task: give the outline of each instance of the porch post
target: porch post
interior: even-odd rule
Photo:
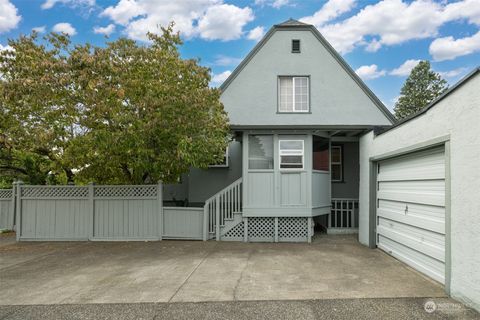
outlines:
[[[279,240],[278,229],[278,225],[279,219],[280,218],[276,217],[274,219],[274,242],[278,242]]]
[[[308,243],[311,243],[312,241],[312,219],[313,218],[309,217],[307,219],[307,229],[308,227],[307,234],[307,239]]]
[[[244,242],[248,242],[248,218],[244,218]]]

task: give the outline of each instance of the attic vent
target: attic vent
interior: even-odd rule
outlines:
[[[292,40],[292,53],[300,53],[300,40]]]

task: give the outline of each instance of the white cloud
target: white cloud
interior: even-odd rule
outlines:
[[[198,30],[202,38],[209,40],[224,40],[224,41],[237,39],[241,37],[243,26],[254,19],[253,13],[251,9],[247,7],[245,8],[240,8],[236,6],[227,4],[222,4],[209,7],[200,19],[198,23]]]
[[[16,7],[8,0],[0,0],[0,33],[7,32],[17,27],[19,22],[20,22],[21,18]]]
[[[480,52],[480,30],[477,33],[470,37],[455,39],[451,36],[436,39],[430,44],[429,51],[435,61],[451,60],[457,57],[466,55],[471,54],[476,52]]]
[[[46,26],[40,26],[32,28],[32,31],[34,31],[38,33],[45,33],[46,31]]]
[[[13,48],[9,45],[5,45],[5,46],[1,44],[0,45],[0,52],[6,50],[13,50]]]
[[[441,26],[450,21],[465,20],[470,23],[480,25],[480,7],[477,0],[461,0],[450,4],[446,1],[422,0],[407,1],[397,0],[383,0],[371,5],[367,5],[354,15],[340,22],[334,23],[327,23],[340,14],[351,9],[347,4],[354,5],[351,1],[335,1],[331,0],[312,16],[301,19],[315,24],[336,49],[344,54],[358,47],[365,46],[367,51],[377,51],[383,46],[390,46],[416,39],[422,39],[436,37]],[[375,39],[371,43],[366,40],[371,37]]]
[[[408,60],[407,60],[400,66],[398,68],[394,69],[390,72],[390,75],[399,76],[408,76],[413,68],[422,60],[418,60],[410,59]]]
[[[75,28],[69,23],[57,23],[52,29],[54,32],[63,33],[67,34],[71,36],[75,35],[77,33]]]
[[[57,3],[61,3],[70,7],[78,7],[83,6],[90,7],[95,5],[95,0],[46,0],[41,6],[42,9],[50,9],[54,7]]]
[[[360,77],[365,80],[375,79],[385,75],[387,71],[383,70],[378,70],[378,66],[374,64],[370,65],[366,65],[362,66],[355,70],[356,74]]]
[[[236,65],[240,63],[242,59],[223,55],[218,55],[215,60],[214,64],[218,66],[227,66]]]
[[[260,6],[270,6],[277,9],[287,5],[290,5],[290,0],[255,0],[255,5]]]
[[[247,39],[251,40],[258,41],[264,36],[265,32],[264,28],[263,26],[259,26],[252,29],[250,30],[247,36]]]
[[[101,16],[109,17],[115,23],[125,26],[125,33],[130,38],[138,40],[147,40],[146,35],[147,31],[154,32],[159,32],[159,26],[165,26],[174,20],[175,24],[174,31],[180,31],[182,35],[188,38],[197,37],[209,40],[231,40],[240,38],[243,34],[243,27],[254,18],[252,10],[248,7],[243,8],[229,4],[224,4],[222,0],[184,0],[180,1],[162,0],[120,0],[116,5],[108,7],[101,13]]]
[[[439,74],[444,78],[454,78],[464,74],[468,69],[464,67],[461,67],[459,68],[447,71],[438,71]]]
[[[303,22],[315,25],[320,26],[327,22],[332,20],[344,13],[351,11],[356,4],[356,0],[330,0],[323,5],[321,9],[316,12],[311,16],[305,17],[299,20]]]
[[[230,76],[232,72],[229,70],[228,70],[218,74],[213,74],[211,81],[212,86],[216,86],[220,85]]]
[[[102,34],[108,36],[115,31],[115,25],[113,24],[109,24],[108,26],[104,27],[94,27],[93,30],[95,34]]]

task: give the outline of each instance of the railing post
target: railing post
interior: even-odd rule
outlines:
[[[21,213],[22,210],[21,205],[21,197],[22,195],[21,190],[23,182],[19,180],[16,184],[17,189],[16,196],[17,194],[16,202],[17,200],[16,207],[16,221],[17,225],[16,230],[16,241],[19,241],[20,239],[21,234],[22,230],[21,218],[22,214]]]
[[[163,239],[163,225],[164,219],[163,206],[163,185],[161,181],[160,180],[157,184],[157,193],[158,223],[158,239],[161,240]]]
[[[94,184],[95,183],[91,182],[88,185],[88,194],[89,196],[88,201],[90,216],[90,223],[89,240],[93,240],[95,233],[95,217],[94,196]]]
[[[220,197],[218,194],[215,198],[216,205],[215,208],[216,230],[216,241],[219,241],[220,239]]]
[[[210,203],[206,202],[204,206],[203,221],[203,241],[207,241],[208,237],[209,230],[208,229],[209,212],[208,208]]]

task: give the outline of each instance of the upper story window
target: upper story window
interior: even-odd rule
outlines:
[[[280,169],[304,169],[304,140],[279,140],[279,145]]]
[[[280,76],[279,79],[279,112],[309,112],[309,77],[305,76]]]
[[[298,53],[302,52],[300,50],[300,40],[296,39],[293,39],[292,42],[292,53]]]

